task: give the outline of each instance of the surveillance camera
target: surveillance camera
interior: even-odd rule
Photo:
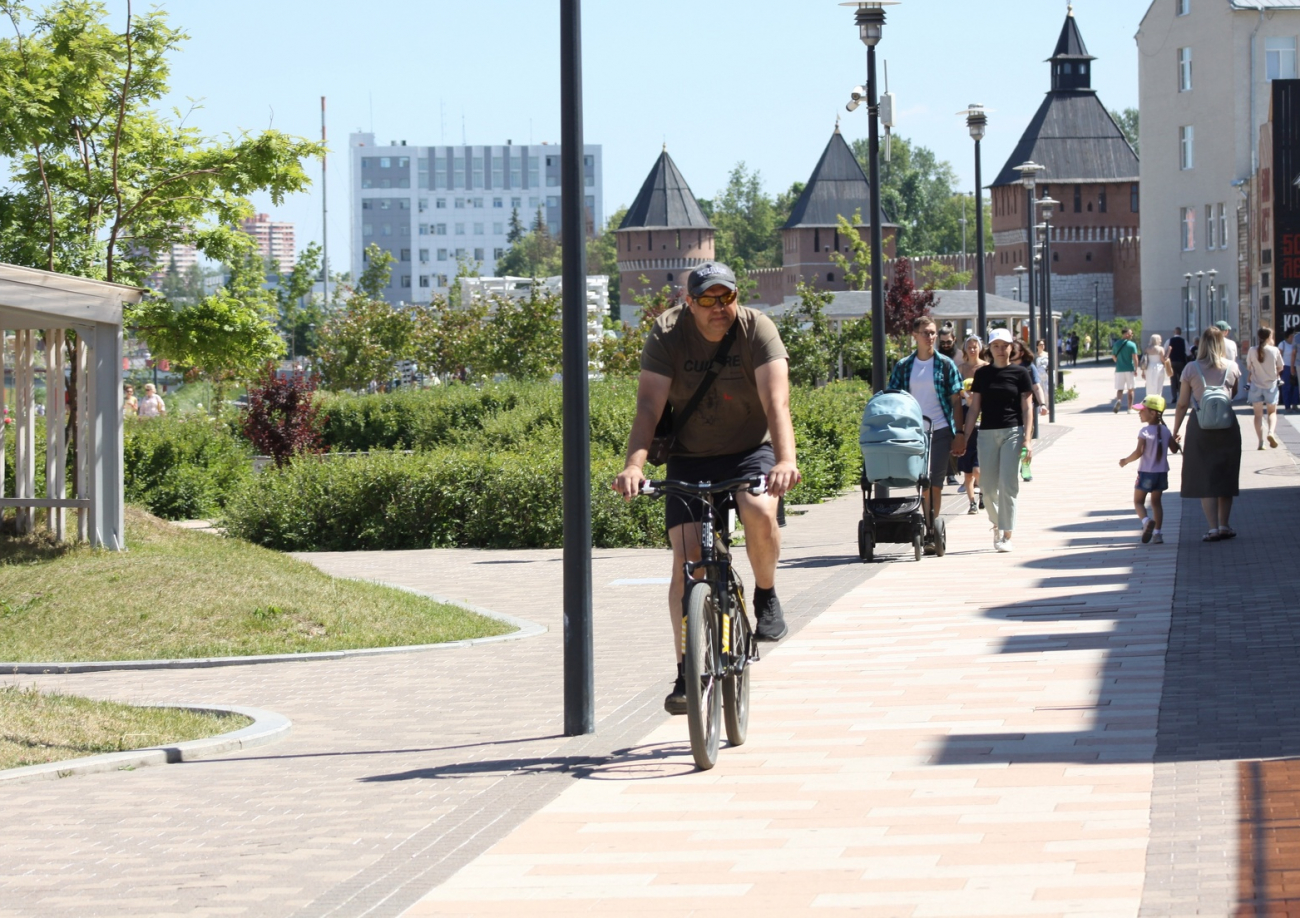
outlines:
[[[851,91],[851,98],[856,102],[861,102],[867,95],[867,91],[865,87],[859,85]]]
[[[846,104],[846,108],[848,112],[853,112],[859,107],[860,103],[855,99]]]

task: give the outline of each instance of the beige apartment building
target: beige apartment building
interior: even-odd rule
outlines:
[[[256,240],[258,253],[264,258],[270,258],[278,263],[280,271],[286,273],[291,272],[296,264],[294,224],[290,222],[272,220],[268,214],[260,213],[254,217],[243,220],[240,227]]]
[[[1251,179],[1260,166],[1260,129],[1269,119],[1271,81],[1297,77],[1297,39],[1300,35],[1300,3],[1295,0],[1153,0],[1138,30],[1141,150],[1142,222],[1141,278],[1145,330],[1169,335],[1175,325],[1193,333],[1220,319],[1227,319],[1239,339],[1259,324],[1273,323],[1271,299],[1258,271],[1252,271],[1252,253],[1261,251],[1261,240],[1252,238]]]

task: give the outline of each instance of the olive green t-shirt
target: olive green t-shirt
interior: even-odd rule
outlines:
[[[673,455],[708,457],[744,452],[771,440],[767,418],[758,394],[755,369],[772,361],[789,357],[774,323],[762,312],[743,306],[738,309],[737,334],[719,375],[684,426],[679,429]],[[682,305],[669,310],[658,318],[646,342],[641,359],[641,369],[672,379],[669,401],[678,417],[702,382],[721,343],[705,340],[687,306]]]

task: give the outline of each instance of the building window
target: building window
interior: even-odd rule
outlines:
[[[493,223],[493,234],[500,235],[505,233],[505,228],[504,224],[500,222]]]
[[[1085,255],[1085,262],[1092,262],[1092,253],[1088,251]],[[1055,255],[1059,253],[1054,253]]]
[[[474,235],[484,235],[484,223],[474,223]]]
[[[402,198],[397,201],[398,205],[398,209],[405,210],[410,210],[410,198]]]
[[[1194,251],[1196,247],[1195,240],[1195,207],[1184,207],[1180,209],[1181,229],[1180,234],[1182,251]]]
[[[1213,205],[1206,204],[1205,207],[1205,238],[1207,250],[1212,250],[1216,248],[1215,231],[1216,227],[1214,217],[1214,209]]]
[[[447,224],[437,224],[435,232],[436,235],[447,235]]]
[[[529,205],[531,209],[537,209],[540,205],[540,197],[529,197]]]
[[[400,250],[400,256],[399,261],[404,262],[409,262],[411,259],[411,250],[408,248],[404,248]]]
[[[547,207],[559,207],[560,203],[559,197],[555,196],[551,196],[547,198]]]
[[[438,198],[435,202],[435,209],[446,209],[447,204],[446,199],[442,198]]]
[[[455,235],[465,235],[465,228],[466,224],[462,223],[455,223]]]
[[[1106,213],[1108,209],[1107,189],[1103,186],[1099,191],[1098,200],[1098,210],[1102,213]]]
[[[384,178],[380,180],[379,188],[388,189],[392,187],[392,183],[390,179]]]
[[[1277,79],[1296,79],[1296,41],[1294,37],[1276,37],[1265,39],[1266,67],[1267,79],[1271,81]]]
[[[418,210],[422,213],[427,211],[429,202],[427,198],[420,198]]]
[[[401,275],[401,287],[407,289],[411,288],[411,275]]]
[[[399,235],[405,236],[409,236],[409,224],[404,223],[399,226]]]
[[[465,209],[465,199],[461,198],[456,198],[454,201],[454,207],[457,209]]]
[[[372,179],[368,177],[362,178],[362,188],[367,189],[375,187]]]
[[[1133,183],[1130,189],[1130,207],[1132,213],[1139,213],[1140,200],[1139,193],[1139,184]]]
[[[522,205],[522,199],[518,197],[511,197],[511,205],[512,209],[519,209]]]
[[[1190,12],[1190,0],[1176,0],[1176,16],[1187,16]]]
[[[827,283],[833,283],[835,279],[833,272],[828,272],[827,277]]]
[[[500,260],[504,257],[505,253],[505,248],[494,248],[494,255],[493,253],[494,260]]]
[[[548,174],[546,182],[547,187],[558,187],[560,183],[559,178],[556,176]]]
[[[398,157],[397,160],[397,168],[409,169],[409,157]]]
[[[428,263],[429,259],[430,250],[426,248],[421,248],[419,251],[419,259],[421,263]]]
[[[1188,47],[1178,49],[1177,55],[1178,65],[1178,92],[1189,92],[1192,88],[1192,49]]]
[[[362,210],[369,210],[374,208],[374,203],[373,199],[364,199],[362,202]]]
[[[1082,212],[1082,186],[1077,183],[1074,187],[1073,209],[1076,214]]]
[[[437,261],[444,262],[448,260],[448,250],[444,248],[437,249]]]
[[[430,287],[430,279],[429,275],[419,275],[419,286],[422,288],[426,288]]]
[[[485,250],[484,248],[474,248],[474,256],[475,260],[480,262],[484,260],[485,254],[484,256]]]
[[[419,224],[419,231],[418,229],[420,235],[428,235],[431,227],[427,224]]]
[[[1227,231],[1227,218],[1226,205],[1221,202],[1218,206],[1219,234],[1220,247],[1224,249],[1228,248]]]
[[[1184,171],[1193,169],[1194,163],[1194,126],[1188,125],[1179,127],[1179,168]]]
[[[387,157],[381,157],[380,160],[380,168],[391,168],[391,159]]]
[[[368,237],[373,235],[373,225],[369,223],[363,223],[363,236]]]
[[[504,200],[501,198],[493,198],[493,208],[504,208]]]
[[[484,198],[480,197],[475,198],[471,199],[471,206],[475,208],[484,208]]]
[[[392,226],[387,224],[381,226],[381,236],[392,236]]]

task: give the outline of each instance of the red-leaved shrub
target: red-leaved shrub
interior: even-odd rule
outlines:
[[[248,389],[248,407],[242,421],[243,432],[259,453],[273,458],[277,466],[284,466],[298,452],[322,452],[321,428],[325,419],[319,416],[315,397],[316,383],[299,370],[287,375],[279,372],[273,364],[267,364],[256,383]]]

